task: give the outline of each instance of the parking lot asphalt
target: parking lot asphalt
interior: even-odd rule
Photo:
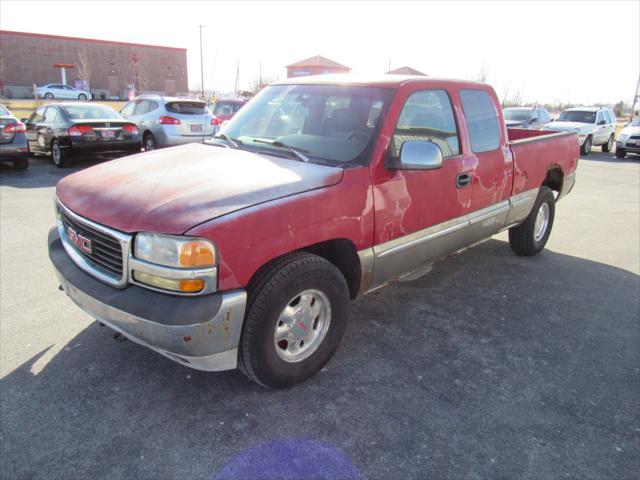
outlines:
[[[423,277],[391,285],[354,304],[343,344],[325,369],[307,383],[285,391],[267,391],[249,382],[238,372],[207,373],[190,370],[131,342],[116,341],[108,328],[99,326],[60,292],[47,257],[46,234],[54,220],[52,202],[55,183],[64,176],[92,164],[85,161],[67,169],[57,169],[46,159],[34,159],[28,171],[19,172],[0,165],[0,408],[0,477],[10,479],[43,478],[49,479],[294,478],[442,479],[507,478],[549,479],[566,478],[631,479],[640,476],[640,157],[617,160],[609,154],[594,153],[580,162],[575,190],[559,203],[548,248],[536,258],[519,258],[509,250],[505,233],[437,264]]]

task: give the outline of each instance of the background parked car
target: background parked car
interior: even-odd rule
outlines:
[[[621,131],[618,136],[616,144],[616,157],[621,158],[625,158],[626,154],[629,153],[640,154],[640,117],[635,117],[630,124],[626,125]]]
[[[506,126],[509,128],[517,128],[540,129],[550,122],[552,118],[550,114],[546,109],[539,107],[510,107],[503,110]]]
[[[568,109],[562,112],[558,118],[544,127],[545,130],[566,131],[572,131],[577,133],[581,146],[581,153],[587,156],[593,145],[601,145],[602,151],[607,152],[611,151],[613,147],[616,128],[616,118],[613,110],[609,107],[579,107]]]
[[[140,152],[141,143],[137,125],[123,118],[112,108],[102,104],[84,103],[58,103],[45,105],[36,109],[29,119],[25,119],[26,131],[30,152],[50,154],[55,165],[61,167],[75,154],[90,154],[101,153],[130,154]]]
[[[242,106],[246,104],[248,100],[242,99],[221,99],[209,104],[209,107],[214,116],[220,120],[220,122],[224,121],[229,120],[239,111]]]
[[[143,95],[135,98],[119,110],[124,118],[136,123],[142,136],[144,149],[148,151],[158,148],[202,141],[210,138],[217,133],[219,121],[211,114],[205,102],[197,100],[181,98]]]
[[[39,98],[52,99],[64,99],[87,100],[92,99],[91,92],[77,89],[68,85],[60,84],[49,84],[36,88],[37,95]]]
[[[11,162],[16,169],[27,169],[29,164],[28,159],[29,154],[26,136],[25,125],[17,120],[5,106],[0,103],[0,160]]]

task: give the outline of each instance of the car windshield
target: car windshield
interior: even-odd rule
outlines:
[[[635,120],[634,118],[630,124],[630,126],[640,126],[640,117],[636,117]]]
[[[223,130],[227,136],[238,141],[241,148],[266,150],[272,153],[286,152],[284,145],[301,151],[310,161],[335,165],[354,163],[363,164],[367,162],[367,154],[384,109],[392,94],[392,90],[379,88],[341,85],[278,85],[267,87],[244,107],[237,114]]]
[[[238,102],[223,101],[219,101],[212,105],[212,111],[215,116],[228,115],[233,114],[238,111],[242,104]]]
[[[505,119],[511,121],[526,121],[529,117],[532,109],[528,108],[506,108],[504,112]]]
[[[0,115],[10,115],[10,113],[4,106],[0,104]]]
[[[166,110],[172,113],[192,115],[201,115],[207,113],[207,107],[206,103],[202,102],[190,101],[174,101],[166,104]]]
[[[122,118],[116,111],[109,107],[98,105],[66,105],[62,108],[72,120],[104,119],[120,119]]]
[[[570,122],[587,123],[595,123],[596,116],[596,112],[588,111],[582,111],[572,110],[570,111],[565,111],[560,114],[558,121]]]

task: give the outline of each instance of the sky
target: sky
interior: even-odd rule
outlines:
[[[487,82],[494,86],[500,96],[519,93],[525,101],[545,103],[568,102],[577,104],[631,102],[640,72],[640,1],[543,1],[539,2],[499,1],[400,2],[382,1],[327,2],[175,1],[48,2],[1,0],[0,5],[0,28],[5,29],[188,48],[188,75],[191,88],[200,88],[199,25],[203,25],[204,83],[206,90],[233,91],[236,75],[236,63],[240,62],[240,86],[243,90],[258,79],[261,64],[262,78],[286,78],[285,65],[319,54],[350,67],[354,73],[372,75],[385,73],[389,69],[407,65],[435,77],[476,79],[484,69]]]

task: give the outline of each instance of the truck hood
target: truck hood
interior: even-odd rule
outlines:
[[[58,183],[56,191],[58,199],[70,210],[93,221],[125,232],[148,231],[173,234],[181,234],[198,224],[245,208],[287,196],[337,184],[342,179],[343,169],[318,165],[282,158],[202,144],[189,144],[182,146],[134,155],[105,163],[68,176]]]
[[[590,132],[594,130],[595,126],[591,124],[586,123],[574,122],[556,121],[548,124],[544,127],[545,130],[564,131],[575,131],[579,130],[582,132]]]
[[[632,136],[640,135],[640,126],[628,126],[623,128],[620,132],[618,136],[618,138],[623,135],[630,136],[634,135]]]

